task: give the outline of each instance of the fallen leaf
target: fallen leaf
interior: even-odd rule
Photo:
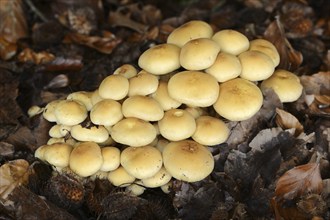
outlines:
[[[311,113],[318,115],[323,115],[329,117],[330,117],[330,96],[326,95],[315,95],[314,97],[314,101],[309,106],[309,110],[310,108]]]
[[[79,7],[77,8],[67,8],[69,9],[63,11],[58,15],[57,16],[58,21],[63,25],[75,32],[82,34],[89,35],[91,31],[95,30],[97,25],[96,18],[94,10],[90,7]]]
[[[55,76],[48,84],[43,87],[43,89],[48,89],[61,88],[65,87],[69,85],[69,80],[67,75],[63,74],[58,74],[60,75]]]
[[[59,71],[78,71],[82,69],[83,68],[83,64],[81,59],[79,58],[72,58],[56,57],[55,59],[47,63],[45,63],[37,67],[37,70],[40,71],[54,72]]]
[[[50,53],[45,51],[39,52],[35,52],[31,49],[29,48],[25,48],[18,56],[18,60],[21,62],[32,62],[38,65],[41,64],[49,62],[55,59],[55,57],[54,55]]]
[[[17,159],[17,160],[7,162],[0,167],[0,200],[5,201],[15,188],[23,184],[27,184],[29,176],[31,171],[29,168],[29,163],[25,160],[21,159]]]
[[[309,76],[305,75],[300,77],[301,84],[302,84],[307,95],[308,94],[321,95],[325,95],[330,94],[330,71],[328,71],[322,72],[322,71]]]
[[[24,13],[22,8],[23,2],[20,0],[0,0],[0,6],[1,4],[0,11],[0,34],[3,38],[9,42],[14,43],[19,39],[27,36],[28,32],[27,24]]]
[[[277,16],[275,20],[271,23],[269,25],[265,31],[264,34],[265,39],[266,39],[273,43],[277,49],[281,58],[280,63],[277,68],[280,68],[285,69],[291,71],[295,70],[301,65],[303,61],[303,57],[301,53],[301,52],[295,50],[291,45],[287,38],[282,24],[280,20],[280,17]]]
[[[94,36],[90,36],[77,33],[70,33],[65,36],[64,42],[67,43],[75,43],[87,46],[91,48],[95,49],[100,52],[107,54],[110,54],[117,45],[122,41],[121,39],[117,39],[114,35],[104,37]],[[107,35],[107,33],[104,34]]]
[[[4,60],[8,60],[13,57],[16,53],[17,47],[16,43],[12,43],[6,40],[4,37],[0,36],[0,58]]]
[[[284,130],[294,128],[295,130],[295,135],[296,137],[300,135],[304,130],[304,128],[297,118],[290,113],[285,111],[278,108],[276,108],[276,114],[277,112],[276,119],[276,124]]]
[[[310,193],[321,194],[323,187],[322,179],[320,175],[319,164],[317,163],[309,163],[307,164],[298,166],[289,170],[280,177],[276,185],[275,193],[276,201],[278,202],[286,200],[292,200],[307,194]]]

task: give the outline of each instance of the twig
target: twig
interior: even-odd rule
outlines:
[[[49,20],[43,15],[44,14],[40,12],[34,5],[31,0],[26,0],[26,2],[30,8],[42,21],[46,22]]]

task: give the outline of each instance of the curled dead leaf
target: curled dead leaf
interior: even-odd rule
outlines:
[[[330,96],[325,95],[319,96],[320,95],[315,95],[314,98],[314,100],[309,107],[311,113],[318,115],[323,115],[329,117],[330,117]]]
[[[26,160],[20,159],[16,159],[18,160],[10,161],[2,165],[0,168],[0,200],[6,200],[8,196],[9,195],[10,195],[15,188],[23,184],[26,184],[28,180],[29,176],[31,172],[29,164]]]
[[[49,62],[55,59],[55,56],[52,54],[45,51],[39,52],[35,52],[31,49],[29,48],[25,48],[18,56],[18,60],[21,62],[32,62],[38,65],[39,64],[41,64]]]
[[[278,68],[286,69],[291,71],[295,70],[301,65],[303,61],[303,57],[301,53],[300,52],[295,50],[291,45],[286,36],[283,25],[280,20],[280,16],[277,16],[275,21],[269,24],[269,25],[265,31],[264,34],[265,39],[266,39],[273,43],[277,49],[279,53],[281,58],[280,63],[278,66]]]
[[[0,58],[4,60],[7,60],[13,57],[16,53],[17,47],[16,43],[12,43],[6,40],[4,37],[0,36]]]
[[[55,76],[45,87],[44,85],[44,89],[49,89],[60,88],[68,86],[69,82],[69,80],[68,76],[64,74],[62,74]]]
[[[275,191],[276,201],[291,200],[302,196],[311,193],[320,194],[323,189],[323,185],[318,163],[307,163],[309,164],[301,165],[291,169],[282,175],[277,182]]]
[[[304,128],[297,118],[290,113],[285,111],[278,108],[276,108],[276,114],[277,112],[276,119],[276,124],[284,130],[294,128],[295,130],[295,135],[296,137],[300,135],[304,130]]]
[[[65,36],[64,42],[67,43],[75,43],[87,46],[91,48],[95,49],[100,52],[107,54],[110,54],[113,50],[121,41],[121,39],[116,38],[112,33],[109,37],[109,32],[105,32],[103,37],[95,36],[91,36],[75,33],[70,33]]]

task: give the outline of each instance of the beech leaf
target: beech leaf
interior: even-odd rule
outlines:
[[[13,193],[12,192],[16,187],[21,185],[27,183],[30,172],[29,168],[29,164],[26,160],[20,159],[16,159],[18,160],[10,161],[2,165],[0,168],[0,200],[6,200],[9,194]]]
[[[27,24],[22,7],[23,0],[0,0],[0,32],[0,36],[4,37],[4,39],[10,42],[15,43],[19,39],[27,36],[27,30],[28,32]]]
[[[291,114],[285,111],[278,108],[276,108],[276,114],[277,112],[276,119],[276,124],[284,130],[294,128],[295,130],[295,136],[298,136],[303,132],[304,128],[297,118]]]
[[[65,38],[64,42],[67,43],[75,43],[87,46],[91,48],[95,49],[100,52],[107,54],[110,54],[113,50],[121,41],[121,39],[116,38],[114,35],[108,36],[109,34],[105,32],[103,37],[97,36],[90,36],[82,34],[76,33],[70,33],[65,36]]]
[[[289,170],[280,177],[276,185],[275,194],[277,201],[282,200],[292,200],[308,193],[312,193],[319,194],[323,191],[323,185],[321,177],[318,163],[309,163],[307,164],[298,166]]]

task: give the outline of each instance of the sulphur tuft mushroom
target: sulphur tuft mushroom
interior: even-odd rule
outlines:
[[[300,82],[299,77],[294,74],[291,72],[285,70],[279,69],[274,72],[274,73],[271,77],[265,80],[261,83],[261,89],[263,90],[267,88],[270,88],[274,90],[274,91],[278,96],[281,102],[285,103],[286,102],[293,102],[297,100],[301,95],[303,90],[303,86]]]
[[[82,142],[84,143],[77,144],[73,149],[70,155],[69,164],[70,169],[75,173],[80,176],[83,177],[87,177],[92,175],[99,171],[102,166],[103,162],[103,158],[102,156],[101,149],[97,143],[93,142]]]
[[[220,47],[217,43],[210,39],[206,38],[200,38],[189,41],[181,48],[180,57],[180,65],[186,69],[189,70],[202,70],[208,68],[212,65],[213,65],[216,59],[218,54],[220,51]]]
[[[229,29],[224,29],[226,30],[221,30],[214,34],[212,38],[212,40],[216,42],[220,47],[222,52],[228,53],[233,55],[237,55],[249,49],[249,41],[247,37],[241,33],[235,30]]]
[[[261,90],[253,83],[247,80],[239,78],[237,78],[225,82],[220,85],[220,88],[218,100],[215,102],[213,106],[217,113],[223,117],[229,120],[234,121],[239,121],[246,120],[250,118],[259,111],[262,105],[263,101],[263,96]]]
[[[179,58],[180,52],[180,48],[177,46],[173,44],[161,44],[150,48],[140,55],[138,62],[139,66],[146,71],[155,75],[163,75],[171,72],[179,68],[180,68]]]
[[[99,96],[104,99],[107,99],[120,100],[126,97],[128,93],[129,87],[129,82],[127,78],[121,75],[117,74],[118,75],[111,75],[106,77],[101,83],[98,90]]]
[[[212,171],[214,167],[214,160],[212,155],[208,149],[204,146],[194,141],[190,140],[182,140],[184,141],[173,142],[169,143],[165,148],[163,152],[163,156],[164,166],[167,171],[171,175],[176,179],[185,181],[190,182],[194,182],[199,181],[207,177]]]
[[[161,152],[156,148],[149,145],[139,147],[128,147],[122,151],[121,156],[121,164],[128,173],[136,178],[141,179],[149,178],[155,175],[162,167],[163,162]]]
[[[175,44],[176,45],[180,47],[181,47],[189,41],[194,39],[203,38],[211,38],[213,34],[213,30],[211,26],[207,23],[203,21],[196,20],[192,20],[180,26],[171,32],[167,39],[167,43]]]
[[[204,145],[210,146],[220,144],[226,141],[229,135],[229,129],[223,121],[217,118],[205,115],[206,116],[201,116],[196,119],[196,130],[192,136],[192,139],[201,144]]]
[[[120,143],[125,145],[137,147],[147,145],[149,144],[156,138],[157,132],[155,128],[152,124],[141,119],[135,118],[125,118],[117,123],[112,127],[110,132],[111,136],[115,142]]]
[[[56,118],[56,122],[59,124],[67,125],[69,126],[76,125],[82,122],[87,118],[88,114],[87,110],[84,104],[74,100],[61,100],[56,106],[54,112]]]
[[[212,76],[208,74],[198,71],[183,71],[178,73],[171,77],[168,83],[168,92],[170,97],[180,102],[190,106],[205,107],[210,106],[214,104],[218,97],[219,91],[219,86],[217,80]]]
[[[161,135],[167,139],[173,141],[177,141],[185,139],[190,137],[195,132],[196,128],[196,123],[194,118],[191,114],[186,111],[182,109],[172,109],[166,112],[165,112],[164,116],[158,123],[159,130]]]
[[[122,111],[123,115],[127,118],[129,117],[133,117],[141,119],[147,121],[157,121],[164,117],[164,111],[160,104],[154,99],[152,97],[137,95],[129,97],[123,102],[122,107]]]

